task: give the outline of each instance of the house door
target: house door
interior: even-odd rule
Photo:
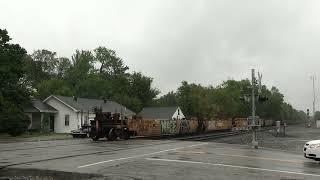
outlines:
[[[50,115],[50,131],[54,132],[54,118],[55,120],[54,116],[55,115]]]

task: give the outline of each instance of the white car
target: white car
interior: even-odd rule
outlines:
[[[304,146],[303,153],[304,151],[304,156],[307,158],[312,159],[318,161],[320,161],[320,140],[315,140],[307,142]]]

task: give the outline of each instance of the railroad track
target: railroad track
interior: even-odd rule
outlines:
[[[17,163],[13,163],[2,166],[0,166],[0,169],[8,168],[9,167],[19,165],[41,162],[55,160],[70,158],[75,157],[85,156],[99,154],[116,151],[122,151],[130,149],[134,149],[146,147],[156,145],[169,144],[176,143],[177,140],[186,141],[186,140],[197,141],[202,141],[215,139],[239,135],[251,133],[251,131],[229,131],[225,132],[221,132],[217,133],[218,132],[207,134],[196,135],[181,137],[174,137],[160,138],[168,141],[164,142],[161,142],[144,144],[132,147],[128,147],[126,146],[122,148],[112,149],[105,150],[92,152],[69,155],[42,159],[29,161]],[[48,146],[44,146],[28,148],[18,148],[15,150],[25,150],[41,148],[56,147],[57,145],[50,145]],[[263,128],[259,131],[267,131],[275,128],[273,127],[265,127],[267,128]],[[82,143],[76,143],[70,144],[73,145],[87,144],[91,144],[94,142],[84,142]],[[58,146],[69,146],[71,145],[69,144],[62,144]],[[10,149],[12,150],[7,149],[6,151],[12,151],[16,149]],[[138,138],[136,139],[131,139],[130,141],[136,140],[140,139]],[[105,147],[107,147],[109,143],[105,143]],[[120,145],[122,144],[117,144]]]
[[[205,134],[200,135],[196,136],[185,137],[179,138],[175,138],[178,140],[189,140],[202,141],[215,139],[227,137],[239,135],[249,134],[253,131],[250,130],[246,130],[248,131],[231,131],[219,133]],[[263,132],[271,130],[274,130],[274,127],[272,126],[270,127],[263,127],[259,130],[256,132]]]
[[[177,140],[189,140],[200,141],[219,138],[224,137],[238,135],[242,133],[238,132],[224,132],[222,133],[217,133],[198,135],[194,136],[182,137],[166,139],[166,142],[161,141],[163,142],[150,143],[136,146],[132,147],[128,147],[126,146],[122,148],[104,150],[85,153],[83,153],[68,155],[42,159],[26,161],[25,162],[13,163],[2,166],[0,166],[0,169],[8,168],[8,167],[25,164],[42,162],[47,161],[63,159],[75,157],[85,156],[99,154],[111,152],[116,151],[122,151],[130,149],[135,149],[140,148],[157,145],[169,144],[176,143]],[[20,150],[25,150],[41,148],[51,147],[54,145],[49,145],[51,146],[45,146],[30,148],[22,149],[24,148],[17,149]],[[89,144],[89,142],[85,143],[81,143],[73,144],[71,145],[88,144]],[[67,145],[59,145],[62,146],[70,146],[66,144]],[[106,148],[108,145],[108,143],[106,143]]]
[[[216,139],[226,137],[234,136],[239,135],[245,134],[248,132],[236,131],[232,131],[228,132],[217,133],[209,134],[205,134],[196,136],[184,137],[180,139],[177,140],[185,140],[202,141]]]
[[[131,140],[145,139],[164,140],[190,140],[201,141],[226,137],[231,136],[240,135],[252,132],[250,131],[229,131],[225,132],[215,132],[197,135],[185,135],[181,137],[168,136],[152,137],[142,137],[132,138]],[[39,149],[43,149],[55,147],[78,145],[87,144],[92,144],[92,141],[88,140],[90,141],[84,142],[79,142],[64,144],[56,144],[39,146],[35,147],[17,148],[7,148],[1,149],[1,152],[12,151],[26,150]],[[260,130],[261,131],[266,131],[274,129],[274,127],[265,127]]]

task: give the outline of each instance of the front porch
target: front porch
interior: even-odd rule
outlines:
[[[47,104],[42,102],[43,101],[35,100],[32,104],[31,106],[25,107],[24,112],[28,115],[30,119],[30,123],[28,129],[30,131],[39,131],[45,133],[50,132],[54,132],[55,127],[54,126],[55,116],[58,111],[52,107]]]

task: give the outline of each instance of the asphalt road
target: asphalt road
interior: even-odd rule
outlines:
[[[0,172],[0,177],[29,176],[29,177],[40,176],[47,176],[53,179],[85,179],[89,178],[98,179],[238,179],[316,179],[320,179],[320,164],[311,160],[306,159],[300,154],[283,151],[268,149],[252,149],[245,145],[228,144],[209,142],[167,140],[157,140],[137,139],[125,141],[119,141],[111,142],[102,140],[98,142],[94,142],[89,139],[80,139],[76,140],[68,140],[37,142],[19,143],[0,144],[0,165],[3,169]]]

